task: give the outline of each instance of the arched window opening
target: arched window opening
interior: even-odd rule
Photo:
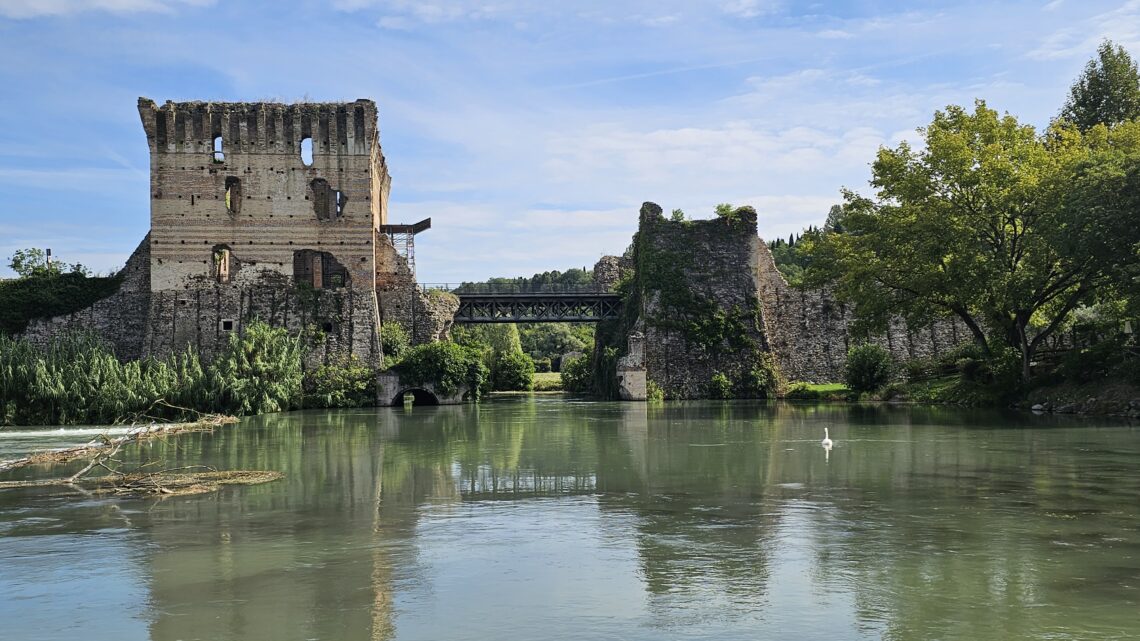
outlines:
[[[225,157],[223,149],[223,140],[222,136],[216,136],[213,141],[213,147],[212,158],[214,163],[222,163],[225,161]]]
[[[230,274],[231,252],[230,248],[221,245],[213,250],[213,274],[216,281],[220,284],[226,284],[230,282]]]
[[[240,213],[242,198],[242,193],[241,180],[233,176],[228,176],[225,180],[225,205],[230,214],[236,214]]]
[[[312,166],[313,160],[313,142],[311,137],[304,137],[300,143],[300,155],[303,165],[307,167]]]

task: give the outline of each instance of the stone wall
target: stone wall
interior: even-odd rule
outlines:
[[[239,332],[251,321],[260,320],[298,335],[307,329],[306,338],[310,341],[310,358],[316,363],[353,354],[369,363],[381,363],[379,327],[375,317],[376,301],[374,293],[346,288],[327,290],[305,290],[282,284],[263,283],[255,285],[220,285],[190,289],[185,291],[159,291],[151,295],[149,320],[145,340],[145,354],[164,354],[191,347],[205,359],[211,359],[226,342],[230,333]]]
[[[392,321],[399,323],[408,333],[414,345],[447,339],[458,307],[458,298],[446,292],[426,292],[421,290],[405,258],[399,254],[386,237],[381,235],[377,244],[377,273],[376,284],[381,322]]]
[[[119,274],[123,278],[118,291],[110,296],[72,314],[50,318],[32,320],[22,336],[37,345],[45,345],[53,336],[70,331],[92,331],[108,342],[121,360],[139,359],[145,352],[144,348],[150,300],[150,243],[147,235],[134,251]]]
[[[304,306],[293,286],[321,291],[321,303],[311,308],[318,314],[304,321],[332,327],[331,340],[372,364],[379,364],[378,307],[375,291],[378,226],[387,222],[386,206],[390,179],[379,144],[375,103],[364,99],[348,103],[218,103],[196,102],[158,104],[140,97],[138,107],[151,156],[150,312],[144,351],[158,355],[192,345],[209,355],[228,330],[256,317],[291,327],[305,317],[295,312]]]
[[[757,270],[767,332],[771,348],[785,377],[790,381],[832,382],[842,380],[844,363],[849,347],[862,341],[849,331],[853,318],[851,309],[838,301],[826,290],[809,290],[790,287],[776,267],[767,245],[761,241],[757,257]],[[972,339],[971,334],[964,324],[956,320],[945,320],[929,326],[914,329],[898,318],[892,322],[887,333],[871,337],[869,341],[885,347],[898,362],[925,357],[936,356]]]
[[[840,382],[848,349],[862,340],[852,333],[853,311],[826,291],[791,288],[777,269],[767,245],[758,237],[755,212],[748,208],[738,210],[736,220],[673,221],[665,219],[657,205],[647,202],[642,209],[633,265],[640,291],[625,302],[635,305],[619,330],[623,356],[615,363],[618,392],[624,400],[644,400],[650,383],[660,386],[668,398],[705,397],[711,377],[722,373],[735,383],[757,362],[757,351],[772,353],[786,381]],[[937,356],[972,339],[968,329],[959,321],[950,319],[922,327],[909,327],[900,319],[891,322],[888,332],[868,339],[886,348],[897,361]],[[689,319],[685,308],[669,301],[669,286],[689,294],[687,306],[700,305],[741,322],[747,345],[701,345],[682,329]],[[628,260],[605,256],[594,269],[604,281],[615,281]],[[645,261],[646,249],[667,260]]]
[[[748,208],[739,209],[735,219],[722,218],[696,221],[667,221],[658,205],[646,202],[641,209],[638,238],[634,251],[638,287],[636,321],[628,328],[626,356],[618,364],[619,388],[623,397],[635,398],[642,383],[638,374],[643,365],[647,381],[658,385],[669,398],[698,398],[707,396],[710,382],[716,374],[723,374],[739,388],[757,362],[757,354],[769,349],[757,293],[757,253],[761,244],[756,233],[756,213]],[[688,329],[695,323],[703,327],[698,333]],[[643,351],[643,363],[637,363],[637,352]],[[708,341],[707,337],[723,335],[723,339]],[[737,388],[737,395],[748,395]]]
[[[620,282],[622,278],[633,270],[633,263],[631,258],[614,256],[602,256],[595,265],[592,272],[592,279],[594,284],[605,290],[611,290]]]

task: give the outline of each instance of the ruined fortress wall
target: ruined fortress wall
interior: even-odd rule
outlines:
[[[790,287],[777,269],[767,244],[760,242],[757,269],[767,331],[771,348],[785,377],[791,381],[831,382],[843,380],[843,370],[848,348],[862,341],[851,334],[849,326],[853,319],[851,309],[834,299],[829,291],[816,289],[807,290]],[[892,321],[886,334],[870,337],[870,341],[886,348],[898,362],[919,358],[936,356],[972,339],[969,330],[959,320],[946,320],[921,328],[912,328],[900,319]]]
[[[376,255],[377,271],[376,286],[380,309],[381,322],[393,321],[399,324],[408,332],[413,344],[418,344],[447,339],[458,307],[458,298],[443,292],[425,292],[421,290],[405,258],[398,253],[386,236],[382,235],[378,238]]]
[[[92,331],[112,345],[118,357],[125,360],[139,359],[144,353],[144,344],[147,317],[150,301],[150,244],[148,235],[136,248],[119,274],[123,281],[116,293],[72,314],[49,318],[32,320],[23,334],[24,338],[38,345],[45,345],[53,336],[70,331]]]
[[[738,210],[739,220],[718,219],[678,222],[665,219],[658,205],[647,203],[642,207],[636,258],[639,270],[666,267],[662,264],[648,265],[641,254],[648,250],[671,265],[674,272],[662,287],[684,288],[698,298],[692,304],[708,317],[713,311],[739,319],[746,345],[725,343],[714,346],[704,346],[693,342],[683,329],[678,328],[675,321],[684,321],[685,310],[665,305],[665,291],[644,284],[648,282],[643,275],[639,278],[643,285],[639,325],[644,330],[644,365],[647,378],[661,387],[670,398],[697,398],[706,396],[710,381],[716,373],[725,374],[731,381],[741,381],[756,364],[755,350],[768,350],[757,292],[757,252],[761,243],[757,235],[755,212],[749,209]],[[628,370],[633,363],[621,363]],[[636,336],[630,345],[640,342]]]
[[[310,359],[317,363],[353,354],[370,363],[380,363],[378,326],[373,319],[376,305],[375,294],[346,288],[323,290],[301,290],[266,283],[241,287],[203,287],[182,291],[153,292],[150,303],[150,322],[146,336],[145,353],[163,354],[191,347],[206,360],[212,359],[232,333],[255,319],[299,334],[306,330],[305,338],[310,341]]]
[[[254,317],[290,326],[303,317],[284,310],[299,308],[288,289],[301,282],[336,302],[334,315],[313,318],[358,356],[377,363],[379,309],[375,295],[377,226],[387,222],[386,203],[390,180],[378,140],[375,103],[368,101],[311,104],[168,102],[160,107],[148,99],[139,99],[139,111],[151,151],[151,306],[144,347],[149,354],[163,354],[191,343],[208,355],[225,333]],[[302,158],[302,141],[312,142],[312,160],[308,165]]]

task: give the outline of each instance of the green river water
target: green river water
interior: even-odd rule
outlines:
[[[790,639],[1140,639],[1140,427],[1110,420],[929,408],[741,403],[627,404],[577,402],[557,396],[518,396],[474,406],[288,413],[254,418],[210,434],[192,434],[126,451],[129,460],[283,471],[284,481],[168,500],[92,498],[59,489],[0,490],[0,640],[295,640]],[[88,431],[0,429],[0,459],[35,448],[85,441]],[[829,452],[819,445],[826,426],[837,443]]]

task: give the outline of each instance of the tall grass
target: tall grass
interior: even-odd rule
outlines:
[[[285,331],[257,322],[249,324],[241,335],[234,333],[216,359],[205,367],[195,352],[189,350],[160,359],[149,358],[121,363],[107,345],[91,334],[78,333],[61,336],[42,349],[22,339],[13,339],[0,335],[0,424],[41,424],[52,425],[117,423],[148,418],[180,420],[199,412],[219,412],[241,415],[288,410],[300,405],[302,372],[300,342]]]

